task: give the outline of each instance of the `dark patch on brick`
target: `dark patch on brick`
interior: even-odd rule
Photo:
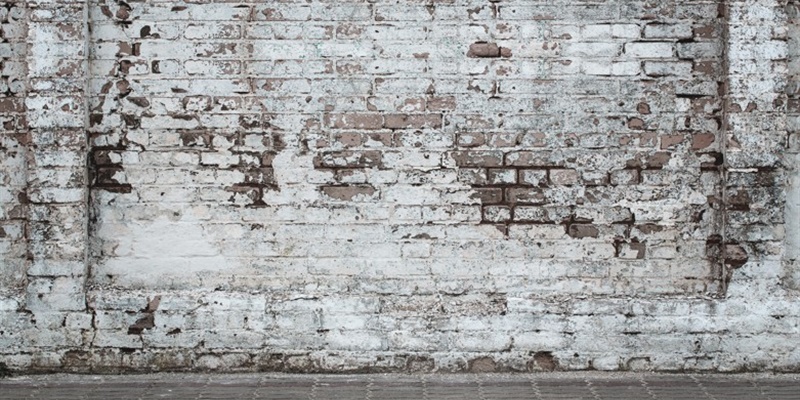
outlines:
[[[155,323],[154,314],[149,313],[138,319],[134,324],[129,327],[127,332],[129,335],[140,334],[147,329],[151,329],[155,327]]]
[[[384,124],[384,118],[382,114],[356,113],[348,113],[344,114],[326,114],[323,119],[326,126],[338,129],[352,129],[375,130],[383,128]]]
[[[205,131],[180,131],[179,134],[180,139],[183,146],[193,147],[198,146],[200,147],[211,148],[212,138],[213,138],[211,134]]]
[[[653,224],[643,224],[641,225],[637,225],[636,228],[645,234],[650,234],[663,231],[664,227],[659,225]]]
[[[643,120],[639,118],[630,118],[627,123],[628,128],[632,129],[633,130],[644,130],[645,128],[645,124]]]
[[[266,207],[267,203],[263,200],[265,192],[271,190],[278,190],[278,186],[273,183],[265,183],[247,182],[237,183],[225,189],[227,191],[235,194],[238,193],[243,194],[250,198],[251,203],[246,206],[249,208],[255,208]]]
[[[121,119],[122,119],[125,124],[126,128],[135,129],[139,129],[141,126],[141,119],[138,117],[134,115],[128,114],[120,114]]]
[[[334,186],[322,186],[321,190],[327,196],[337,200],[351,201],[358,196],[362,196],[371,197],[376,193],[376,189],[370,185],[338,185]]]
[[[428,111],[438,111],[455,110],[457,102],[455,96],[428,96],[427,100],[425,103]]]
[[[127,96],[132,92],[132,87],[131,89],[130,84],[127,80],[121,79],[123,80],[118,80],[115,84],[115,86],[119,93],[118,96],[119,98],[123,98]]]
[[[588,237],[593,238],[599,238],[599,229],[595,225],[587,224],[571,224],[567,230],[567,234],[571,237],[580,239]]]
[[[390,129],[413,129],[436,128],[442,128],[442,114],[388,114],[384,116],[384,127]]]
[[[148,300],[147,304],[144,309],[139,311],[145,314],[128,328],[128,334],[140,334],[147,329],[151,329],[155,327],[155,318],[154,314],[160,304],[161,296],[156,296],[153,298]]]
[[[271,167],[263,167],[259,168],[252,168],[244,170],[245,176],[244,184],[248,184],[262,187],[277,188],[277,183],[274,174],[274,169]]]
[[[673,135],[665,135],[661,136],[661,149],[664,150],[668,149],[672,147],[680,145],[685,139],[683,135],[679,134]]]
[[[284,354],[280,353],[271,353],[267,354],[259,355],[256,360],[257,370],[260,372],[269,372],[282,371],[284,366]]]
[[[140,107],[145,108],[150,106],[150,101],[143,97],[127,97],[127,101],[128,101]]]
[[[723,251],[722,246],[722,240],[721,236],[716,234],[710,236],[706,239],[705,252],[706,258],[710,260],[715,260],[713,275],[718,277],[722,277],[722,269],[721,265],[724,261],[722,259],[722,255]]]
[[[450,153],[451,158],[455,161],[457,166],[462,167],[498,167],[503,165],[503,155],[501,152],[493,151],[456,151]]]
[[[130,193],[132,190],[132,185],[120,182],[114,177],[121,172],[125,172],[121,162],[112,162],[112,153],[120,157],[119,153],[125,149],[121,146],[115,147],[95,147],[90,151],[89,164],[89,180],[91,188],[116,193]]]
[[[117,193],[130,193],[132,189],[131,184],[122,184],[115,180],[115,175],[118,173],[124,171],[121,166],[110,166],[112,167],[96,168],[94,176],[94,183],[93,187],[107,191]]]
[[[471,44],[467,53],[467,57],[474,58],[497,58],[501,56],[501,50],[499,46],[495,43],[483,42],[476,42]]]
[[[141,311],[150,313],[155,312],[160,304],[161,299],[161,295],[156,295],[153,299],[148,301],[147,307]]]
[[[97,126],[101,124],[103,120],[104,116],[103,114],[91,114],[89,118],[89,125],[92,126]]]
[[[626,161],[626,167],[632,169],[661,169],[671,160],[671,153],[667,152],[654,152],[656,153],[649,154],[639,153],[633,159]]]
[[[508,236],[509,231],[508,228],[508,224],[493,224],[492,226],[505,236]]]
[[[196,96],[187,96],[180,100],[184,110],[195,111],[209,111],[213,108],[213,103],[211,97],[207,96],[198,95]]]
[[[716,138],[715,134],[711,134],[705,133],[707,134],[697,134],[692,136],[692,147],[691,145],[692,150],[702,150],[708,148],[715,142]]]
[[[152,33],[152,29],[148,24],[140,29],[140,38],[144,38],[143,39],[148,38],[157,39],[161,36],[157,33]]]
[[[115,17],[114,16],[111,11],[109,6],[105,5],[104,5],[100,7],[101,11],[102,14],[108,18],[112,19]]]
[[[646,243],[642,242],[632,241],[629,245],[631,249],[637,252],[636,257],[636,259],[643,259],[645,258],[646,250]]]
[[[272,135],[273,149],[278,152],[279,152],[283,150],[287,147],[287,145],[283,138],[280,134],[275,133]]]
[[[131,17],[130,16],[132,9],[130,5],[122,1],[118,0],[117,1],[117,5],[118,3],[119,7],[115,15],[116,18],[120,20],[126,20]]]
[[[26,108],[25,104],[23,103],[21,99],[7,98],[3,99],[0,99],[0,112],[5,113],[15,113],[24,112]]]
[[[529,366],[529,370],[533,371],[535,370],[551,372],[556,370],[558,367],[558,363],[557,359],[553,356],[552,352],[546,351],[536,352],[533,356],[533,363]]]
[[[260,130],[269,128],[269,123],[266,123],[262,120],[260,115],[247,114],[245,115],[239,115],[239,126],[246,130]],[[209,101],[209,110],[212,104]]]
[[[490,357],[478,357],[468,361],[468,372],[482,373],[495,372],[497,368],[497,365],[494,359]]]
[[[750,211],[750,205],[752,201],[749,194],[747,190],[743,189],[740,189],[728,195],[727,206],[728,210],[737,211]]]
[[[740,244],[734,243],[727,243],[724,248],[725,264],[734,268],[738,268],[746,264],[749,259],[747,251]]]
[[[70,369],[80,368],[86,366],[91,359],[91,352],[84,350],[67,350],[61,358],[61,365],[63,368]]]
[[[705,161],[701,163],[701,170],[709,170],[714,171],[724,164],[724,154],[718,151],[714,151],[702,154],[707,158],[710,157],[712,161]]]
[[[413,355],[406,358],[405,370],[410,373],[432,372],[435,368],[435,362],[432,358],[425,356],[417,355]]]

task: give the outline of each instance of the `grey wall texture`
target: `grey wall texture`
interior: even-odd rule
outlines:
[[[0,6],[2,71],[0,112],[0,362],[18,370],[97,372],[166,370],[279,371],[534,371],[560,369],[643,370],[794,371],[800,368],[800,261],[800,127],[799,1],[795,0],[287,0],[278,2],[31,0]]]

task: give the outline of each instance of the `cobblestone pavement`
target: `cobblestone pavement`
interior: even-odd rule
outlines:
[[[213,375],[197,374],[165,374],[117,376],[57,375],[24,376],[0,379],[0,399],[151,399],[158,398],[181,399],[395,399],[499,399],[773,399],[800,399],[800,375],[741,374],[737,375],[706,375],[627,373],[592,373],[429,375],[403,375],[397,374],[363,375],[297,375],[263,374]]]

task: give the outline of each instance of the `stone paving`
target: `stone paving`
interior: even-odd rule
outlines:
[[[389,400],[412,399],[477,399],[481,400],[500,399],[762,399],[800,399],[800,375],[737,374],[731,375],[575,372],[569,373],[519,374],[410,375],[392,374],[357,375],[298,375],[264,374],[211,375],[199,374],[166,374],[111,376],[68,375],[63,374],[13,377],[0,380],[0,399],[152,399],[156,398],[179,399],[384,399]]]

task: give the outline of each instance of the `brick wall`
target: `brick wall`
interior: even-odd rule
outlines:
[[[0,332],[0,359],[16,368],[110,371],[181,369],[328,371],[347,370],[472,370],[620,369],[701,370],[795,369],[798,355],[786,339],[799,317],[793,299],[797,224],[794,145],[795,1],[494,1],[454,0],[398,3],[375,1],[248,3],[207,2],[25,3],[10,9],[2,30],[12,49],[2,71],[10,86],[3,99],[4,145],[2,208],[3,300],[0,312],[13,328]],[[16,9],[30,18],[10,18]]]
[[[102,285],[122,284],[149,287],[253,286],[275,289],[311,283],[329,291],[355,286],[360,293],[418,287],[422,293],[450,290],[528,291],[545,294],[718,293],[720,284],[719,248],[720,161],[722,28],[716,3],[681,1],[653,8],[646,2],[565,3],[558,7],[526,2],[407,4],[366,3],[200,4],[189,6],[156,3],[114,10],[99,6],[91,8],[93,64],[90,116],[93,203],[96,211],[95,281]]]
[[[7,5],[2,13],[3,51],[1,74],[3,97],[0,101],[0,118],[2,122],[0,137],[0,204],[0,256],[3,262],[0,268],[0,290],[10,292],[22,286],[27,268],[25,231],[28,213],[26,189],[27,185],[27,164],[29,139],[25,115],[25,83],[27,71],[25,60],[27,29],[26,18],[27,12],[24,3],[12,3]]]

